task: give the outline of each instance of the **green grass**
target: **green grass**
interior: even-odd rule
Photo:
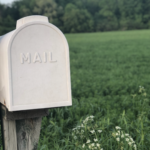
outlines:
[[[133,93],[137,89],[139,85],[143,85],[148,91],[150,88],[150,71],[149,67],[150,57],[150,43],[149,45],[150,37],[150,30],[145,30],[141,31],[136,31],[114,32],[97,33],[89,34],[84,34],[66,35],[70,46],[71,67],[72,87],[73,97],[78,98],[84,97],[88,98],[89,97],[106,96],[110,95],[112,96],[125,95]]]
[[[48,117],[43,118],[41,133],[38,150],[75,150],[84,149],[80,146],[88,139],[80,140],[75,140],[72,135],[72,129],[81,123],[84,118],[89,115],[94,115],[95,117],[93,124],[93,127],[96,131],[97,127],[103,131],[98,139],[104,150],[120,150],[121,146],[112,135],[115,131],[115,126],[120,126],[125,133],[129,133],[136,143],[138,150],[149,150],[150,144],[150,102],[150,58],[150,30],[142,30],[138,31],[129,31],[111,32],[97,33],[75,34],[66,34],[70,49],[71,78],[73,102],[73,106],[71,107],[58,108],[50,109],[50,113]],[[147,90],[142,93],[139,93],[139,87],[141,85]],[[124,150],[133,149],[126,144],[124,146]],[[88,134],[87,137],[92,139],[92,135]],[[136,94],[135,99],[130,95]],[[147,93],[146,97],[142,94]]]
[[[42,149],[40,145],[43,145],[43,149],[73,150],[80,149],[81,145],[87,141],[82,141],[74,140],[72,134],[72,129],[84,119],[87,115],[95,115],[95,123],[97,122],[103,131],[102,137],[98,140],[105,141],[102,146],[106,150],[118,150],[121,148],[112,135],[116,126],[120,126],[123,130],[125,132],[130,134],[136,143],[139,150],[148,150],[150,146],[150,124],[149,117],[150,119],[149,106],[150,102],[149,98],[150,84],[150,70],[149,66],[150,62],[150,30],[143,30],[139,31],[108,32],[100,33],[74,34],[68,34],[66,35],[70,48],[71,75],[73,102],[73,106],[64,108],[51,109],[49,116],[43,119],[41,138],[39,144],[39,149]],[[147,94],[147,98],[138,92],[140,84],[145,87]],[[124,149],[128,150],[129,148],[126,143]],[[133,100],[132,94],[138,94]]]

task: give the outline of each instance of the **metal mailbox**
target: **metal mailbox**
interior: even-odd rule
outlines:
[[[67,41],[65,37],[61,31],[56,27],[48,22],[48,18],[44,16],[30,16],[21,19],[17,21],[17,25],[15,30],[4,35],[0,37],[0,102],[6,106],[9,111],[14,111],[34,109],[39,109],[55,107],[68,106],[72,105],[71,90],[70,72],[69,49]]]

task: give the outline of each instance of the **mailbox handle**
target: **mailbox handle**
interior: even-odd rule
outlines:
[[[30,23],[28,22],[33,22],[37,21],[49,23],[48,18],[49,17],[37,15],[33,15],[33,16],[24,17],[24,18],[17,20],[17,22],[16,29],[24,25],[25,24]]]

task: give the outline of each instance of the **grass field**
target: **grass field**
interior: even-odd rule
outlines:
[[[143,30],[139,31],[128,31],[110,32],[98,33],[76,34],[68,34],[66,35],[70,48],[71,78],[72,86],[73,106],[71,107],[50,109],[50,113],[49,116],[44,118],[42,123],[42,127],[38,150],[67,150],[94,149],[113,150],[133,150],[137,148],[139,150],[150,150],[150,95],[149,97],[150,89],[150,30]],[[91,119],[86,125],[82,123],[86,117],[93,115],[95,120]],[[73,130],[72,129],[78,126],[83,126],[84,127],[79,127]],[[128,137],[128,133],[132,138]],[[119,126],[117,131],[116,126]],[[100,129],[103,132],[99,133]],[[145,86],[143,88],[138,86]]]

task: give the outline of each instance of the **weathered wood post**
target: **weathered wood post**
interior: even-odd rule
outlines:
[[[27,111],[9,112],[5,106],[1,105],[1,110],[3,127],[4,145],[4,150],[36,150],[37,148],[39,138],[40,134],[40,130],[42,118],[43,117],[48,115],[48,109],[34,110]]]
[[[41,123],[42,117],[48,115],[48,108],[57,107],[68,106],[72,106],[71,92],[70,73],[69,50],[68,44],[66,39],[62,32],[56,27],[48,22],[48,18],[43,16],[30,16],[21,19],[17,21],[17,25],[15,30],[5,35],[0,37],[0,101],[2,105],[1,108],[3,125],[4,145],[4,150],[36,150],[39,138],[40,133]]]

